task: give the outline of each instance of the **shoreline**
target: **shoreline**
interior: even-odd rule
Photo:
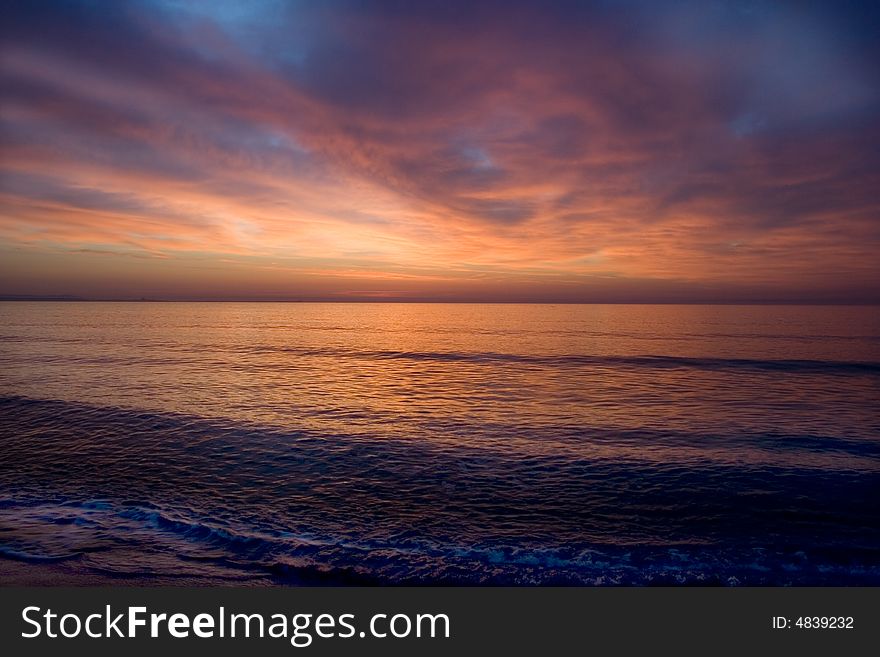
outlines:
[[[265,583],[240,581],[233,584],[228,582],[222,583],[205,577],[154,575],[146,574],[133,576],[129,575],[112,576],[100,573],[79,571],[74,564],[74,560],[53,563],[24,561],[0,555],[0,588],[23,587],[191,587],[232,586],[236,588],[251,588],[255,586],[265,586],[278,587],[277,583]]]

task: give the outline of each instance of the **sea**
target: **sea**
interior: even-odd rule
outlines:
[[[73,581],[254,585],[749,586],[880,585],[880,307],[816,306],[332,303],[0,302],[0,559],[26,580],[29,569],[54,568],[59,585]]]

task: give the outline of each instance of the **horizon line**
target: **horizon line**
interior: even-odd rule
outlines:
[[[198,297],[178,298],[122,297],[105,298],[83,297],[72,295],[0,295],[0,302],[54,302],[77,303],[352,303],[375,304],[460,304],[483,305],[491,304],[506,305],[681,305],[706,306],[880,306],[880,301],[826,300],[753,300],[673,301],[668,300],[646,301],[627,300],[607,301],[565,300],[529,300],[469,299],[393,298],[211,298]]]

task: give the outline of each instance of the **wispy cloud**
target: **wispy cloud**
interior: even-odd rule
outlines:
[[[870,33],[879,18],[871,5],[748,3],[405,3],[169,2],[117,3],[22,3],[9,9],[2,28],[2,168],[0,172],[0,248],[6,253],[4,292],[63,291],[86,295],[117,295],[124,281],[134,295],[222,296],[233,285],[239,295],[348,295],[435,298],[518,298],[588,300],[876,300],[880,159],[880,56]]]

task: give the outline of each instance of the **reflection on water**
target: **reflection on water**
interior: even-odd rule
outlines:
[[[256,582],[293,581],[499,583],[880,583],[880,517],[875,500],[880,481],[880,426],[875,409],[880,387],[880,314],[870,307],[813,307],[352,304],[0,303],[0,442],[7,464],[0,476],[0,551],[14,559],[71,561],[84,572],[143,574],[176,573],[209,581]]]

